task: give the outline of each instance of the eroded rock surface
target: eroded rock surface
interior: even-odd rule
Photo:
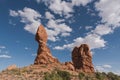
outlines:
[[[72,62],[65,62],[65,66],[69,69],[67,70],[71,70],[74,71],[75,69]]]
[[[56,63],[60,62],[55,58],[53,57],[51,53],[49,48],[48,48],[46,44],[47,44],[47,34],[45,28],[44,29],[43,25],[40,25],[36,33],[36,37],[35,38],[39,45],[37,53],[37,57],[35,59],[34,64],[45,64]]]
[[[87,44],[83,44],[79,47],[75,47],[72,52],[72,58],[73,64],[75,69],[80,71],[83,72],[91,73],[94,72],[94,68],[92,62],[92,56],[90,52],[89,46]]]

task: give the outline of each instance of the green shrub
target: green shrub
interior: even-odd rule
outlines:
[[[49,73],[45,73],[44,80],[63,80],[57,73],[53,72],[51,74]]]
[[[120,77],[115,74],[111,72],[110,71],[107,75],[108,79],[111,80],[120,80]]]
[[[90,76],[85,76],[85,79],[82,80],[92,80],[94,79]]]
[[[51,73],[45,73],[44,78],[44,80],[70,80],[71,78],[70,77],[70,73],[65,71],[63,71],[57,70],[59,71],[54,71]]]
[[[85,74],[81,72],[80,72],[78,76],[80,80],[82,80],[85,76]]]
[[[69,72],[65,71],[62,71],[58,70],[57,73],[62,79],[63,80],[70,80],[71,79],[70,75],[71,76]]]
[[[96,72],[95,75],[98,80],[104,80],[106,77],[105,73]]]

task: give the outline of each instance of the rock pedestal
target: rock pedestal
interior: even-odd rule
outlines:
[[[72,52],[72,57],[73,65],[75,69],[76,70],[80,70],[81,72],[92,73],[94,72],[94,68],[92,62],[92,56],[90,52],[89,46],[87,44],[83,44],[79,47],[75,47]]]
[[[46,64],[55,63],[58,62],[56,63],[60,62],[55,58],[53,57],[51,53],[49,48],[48,48],[46,44],[47,42],[47,34],[45,28],[44,29],[43,25],[40,25],[37,31],[35,38],[39,45],[37,53],[37,57],[35,59],[34,64]]]

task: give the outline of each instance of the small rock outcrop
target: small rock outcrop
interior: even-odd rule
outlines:
[[[45,64],[56,63],[60,62],[55,58],[53,57],[51,53],[49,48],[48,48],[46,44],[47,44],[47,33],[44,27],[42,26],[44,25],[40,25],[36,33],[36,34],[35,38],[39,45],[37,53],[37,57],[35,59],[34,64]]]
[[[74,71],[75,70],[72,62],[65,62],[65,66],[67,66],[68,70],[70,70]]]
[[[14,64],[9,66],[8,65],[7,70],[17,69],[16,68],[18,67]]]
[[[93,73],[94,72],[94,68],[92,62],[92,56],[90,52],[89,46],[87,44],[83,44],[79,47],[75,47],[72,52],[72,59],[75,70],[80,70],[78,71],[89,73]]]

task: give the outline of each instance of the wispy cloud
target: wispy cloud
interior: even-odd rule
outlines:
[[[37,53],[33,53],[32,56],[37,56]]]
[[[41,24],[41,19],[40,21],[41,16],[42,15],[33,9],[25,7],[23,10],[13,11],[15,10],[10,10],[10,16],[17,17],[21,16],[19,17],[21,17],[21,22],[24,23],[25,23],[25,25],[24,29],[29,32],[35,34],[39,25]]]
[[[112,66],[108,64],[103,64],[105,65],[101,65],[95,66],[95,68],[96,70],[102,72],[109,72],[112,67]]]
[[[7,55],[0,55],[0,58],[13,58],[11,56]]]
[[[119,6],[120,1],[118,0],[110,2],[112,1],[108,0],[103,1],[105,0],[101,0],[97,2],[96,1],[95,7],[97,11],[98,9],[99,13],[99,17],[101,17],[102,18],[101,23],[102,24],[98,24],[94,30],[91,30],[90,33],[89,31],[85,37],[79,37],[75,39],[74,39],[72,43],[66,44],[62,46],[57,46],[53,49],[57,49],[60,50],[72,48],[77,45],[78,46],[83,43],[88,43],[86,44],[90,45],[91,49],[101,48],[106,46],[107,41],[106,41],[101,37],[103,36],[114,32],[114,29],[120,26],[120,14],[119,16],[120,12],[120,4]],[[86,27],[87,29],[90,27]]]
[[[46,30],[48,34],[48,39],[52,41],[57,41],[59,38],[58,34],[59,35],[61,35],[63,37],[69,36],[71,31],[72,31],[72,27],[71,29],[68,25],[67,26],[63,19],[55,19],[54,15],[47,11],[45,14],[46,19],[48,19],[48,23],[46,25]],[[37,30],[37,29],[41,23],[40,17],[41,19],[41,14],[33,9],[25,7],[23,10],[13,11],[15,10],[10,10],[10,16],[17,17],[21,17],[21,22],[24,23],[25,23],[25,25],[24,29],[29,32],[35,34]],[[63,23],[60,23],[61,22]]]
[[[46,30],[47,30],[48,35],[48,39],[52,41],[55,41],[60,38],[57,36],[60,35],[63,37],[70,36],[70,32],[72,32],[72,28],[70,28],[67,24],[66,26],[66,22],[65,24],[63,19],[55,19],[54,14],[53,16],[50,12],[46,12],[46,18],[50,21],[48,21]],[[63,23],[60,23],[61,22]]]
[[[71,12],[72,14],[74,12],[73,7],[76,6],[82,6],[80,5],[84,6],[91,2],[93,0],[71,0],[71,2],[68,2],[64,0],[36,0],[37,3],[44,2],[44,3],[50,10],[56,14],[59,14],[59,16],[66,16],[64,17],[68,18],[72,16]],[[57,7],[56,8],[56,6],[57,6]]]
[[[7,47],[3,46],[0,46],[0,49],[5,49]]]
[[[100,1],[96,2],[95,6],[96,8],[99,12],[99,16],[102,17],[102,22],[106,24],[111,26],[112,25],[115,29],[115,27],[120,26],[120,7],[119,3],[120,5],[120,0],[112,1],[114,0],[98,0]]]
[[[75,42],[68,44],[66,44],[62,46],[56,46],[54,49],[62,50],[67,49],[71,49],[76,46],[81,46],[79,45],[85,43],[89,45],[91,49],[99,48],[104,47],[106,42],[99,36],[95,34],[89,34],[83,38],[81,37],[79,37],[73,40]]]
[[[23,48],[26,50],[29,50],[29,48],[27,47]]]

